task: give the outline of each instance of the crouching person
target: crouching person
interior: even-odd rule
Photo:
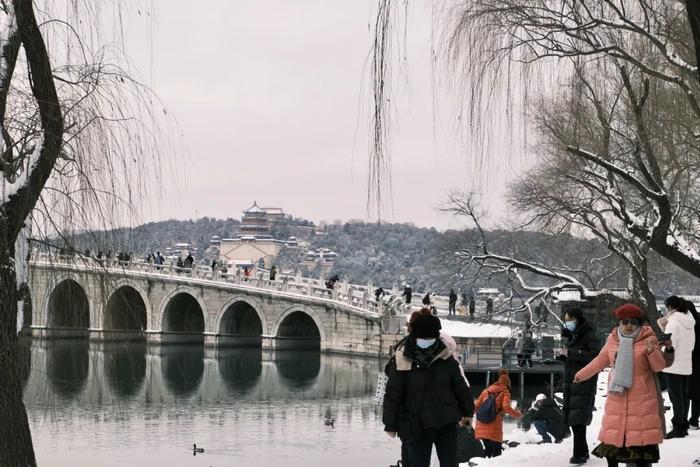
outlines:
[[[432,449],[434,444],[441,467],[457,467],[457,424],[469,424],[473,415],[474,402],[458,362],[440,338],[441,323],[437,316],[418,316],[412,324],[411,331],[402,349],[398,349],[387,370],[388,378],[383,405],[383,421],[386,433],[392,437],[399,436],[404,443],[411,467],[429,467]]]
[[[553,438],[555,443],[560,443],[567,434],[568,430],[563,421],[563,414],[553,399],[547,397],[543,394],[538,394],[531,408],[525,414],[523,420],[523,428],[528,429],[530,425],[534,426],[536,430],[543,439],[537,444],[547,443],[551,443]]]

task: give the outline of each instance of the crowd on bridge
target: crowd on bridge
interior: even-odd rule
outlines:
[[[384,370],[387,379],[383,400],[383,421],[386,434],[401,441],[399,466],[408,467],[429,467],[433,445],[441,467],[455,467],[475,457],[499,457],[502,453],[504,440],[503,423],[506,417],[513,417],[525,431],[533,427],[540,437],[539,444],[571,442],[570,465],[585,465],[592,454],[606,460],[608,466],[649,466],[661,461],[659,444],[687,437],[690,429],[697,430],[700,412],[700,319],[693,303],[677,296],[669,296],[665,302],[665,311],[655,323],[650,323],[643,309],[633,303],[625,303],[613,311],[616,324],[601,347],[594,327],[580,308],[569,309],[562,318],[561,345],[555,357],[564,363],[562,397],[539,394],[529,408],[519,408],[511,400],[511,381],[507,370],[502,368],[496,380],[477,395],[471,393],[471,386],[456,354],[456,341],[442,329],[441,322],[427,305],[409,316],[406,336],[394,346],[393,355]],[[589,449],[587,427],[592,424],[597,388],[597,374],[610,368],[601,427],[597,437],[599,442],[593,450]],[[672,413],[671,424],[667,427],[663,395],[664,390],[670,400]],[[520,335],[522,356],[527,355],[527,336]],[[531,364],[525,356],[519,364]],[[410,288],[407,299],[411,300]]]

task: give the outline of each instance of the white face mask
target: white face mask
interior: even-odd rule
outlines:
[[[421,338],[416,338],[416,343],[419,348],[424,349],[431,347],[435,342],[437,338],[427,338],[429,339]]]

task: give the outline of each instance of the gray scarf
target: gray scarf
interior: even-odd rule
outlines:
[[[620,342],[614,365],[613,370],[610,376],[611,380],[609,387],[608,392],[622,393],[625,389],[629,389],[633,385],[634,369],[634,346],[635,340],[641,331],[641,325],[635,332],[627,336],[623,334],[619,326],[617,330],[618,337]]]

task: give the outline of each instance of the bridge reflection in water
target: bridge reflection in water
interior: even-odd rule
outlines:
[[[152,401],[164,401],[191,396],[196,393],[201,397],[234,394],[240,396],[286,398],[300,388],[308,397],[361,397],[373,395],[378,363],[377,359],[326,354],[315,351],[274,351],[257,348],[239,348],[209,349],[197,345],[151,346],[137,342],[101,343],[78,339],[64,340],[34,340],[22,347],[22,373],[25,380],[25,400],[27,404],[50,397],[64,400],[101,401],[115,400],[121,401],[136,397],[147,397]]]
[[[95,466],[96,455],[102,466],[145,465],[250,465],[289,466],[304,458],[307,466],[346,465],[388,465],[396,459],[396,444],[381,435],[380,412],[374,407],[373,400],[379,364],[378,359],[327,354],[316,351],[275,351],[256,348],[206,348],[200,345],[150,346],[143,343],[108,343],[83,340],[34,340],[23,342],[21,354],[25,399],[40,465]],[[192,443],[205,447],[205,457],[191,457]],[[337,463],[337,454],[345,451],[348,464]],[[323,423],[328,418],[336,419],[335,429]]]

